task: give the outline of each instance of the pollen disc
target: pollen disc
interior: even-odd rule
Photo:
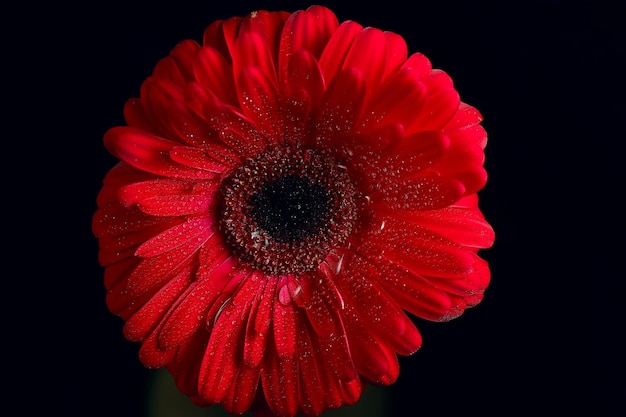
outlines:
[[[258,270],[277,275],[296,274],[312,270],[318,266],[333,249],[345,242],[356,221],[355,190],[345,169],[330,156],[314,150],[288,147],[274,149],[249,160],[231,173],[224,181],[221,189],[219,206],[220,216],[219,226],[225,237],[226,242],[241,261]]]

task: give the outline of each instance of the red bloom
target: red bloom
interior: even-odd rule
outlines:
[[[185,40],[160,61],[141,87],[140,98],[129,100],[124,110],[127,126],[113,128],[104,135],[105,148],[122,161],[106,175],[92,226],[99,242],[109,309],[125,321],[124,334],[129,340],[141,342],[140,359],[148,367],[168,367],[181,390],[199,404],[222,404],[231,414],[243,413],[263,397],[272,412],[280,416],[311,415],[357,401],[364,383],[392,384],[399,374],[397,355],[410,355],[421,346],[421,336],[407,313],[429,320],[450,320],[480,301],[490,278],[488,266],[477,253],[493,243],[493,232],[478,208],[477,193],[487,181],[483,165],[486,137],[478,110],[460,101],[449,75],[433,68],[423,54],[408,55],[405,42],[399,35],[347,21],[340,24],[331,10],[316,6],[293,13],[260,11],[211,24],[204,33],[203,44]]]

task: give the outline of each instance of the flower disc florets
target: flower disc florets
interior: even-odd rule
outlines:
[[[327,257],[332,249],[345,242],[353,227],[356,217],[355,190],[344,168],[330,156],[308,149],[286,147],[274,149],[248,161],[233,172],[224,180],[220,195],[220,228],[225,235],[225,239],[242,262],[248,263],[251,267],[273,274],[297,274],[312,270]]]

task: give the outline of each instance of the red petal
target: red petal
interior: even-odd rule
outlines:
[[[275,85],[259,68],[249,66],[242,69],[238,78],[238,88],[243,109],[246,115],[252,122],[259,131],[273,143],[281,142],[285,133],[284,121],[280,111],[281,110]]]
[[[389,160],[386,164],[388,167],[387,171],[390,172],[396,171],[400,177],[408,177],[413,176],[431,166],[441,160],[450,146],[450,140],[446,135],[439,132],[429,131],[425,132],[421,132],[405,136],[401,141],[395,143],[393,148],[386,152]]]
[[[219,266],[224,262],[228,261],[228,266],[232,267],[235,263],[231,256],[230,249],[225,244],[220,234],[213,234],[202,247],[199,254],[199,263],[198,280],[205,279],[209,277],[215,270]],[[227,268],[227,265],[223,265],[222,268]]]
[[[419,112],[415,114],[415,118],[409,125],[405,126],[408,133],[432,130],[442,130],[451,119],[457,111],[460,101],[458,92],[451,87],[450,89],[442,90],[434,92],[430,92],[426,102],[421,108]]]
[[[451,294],[462,297],[467,301],[468,306],[472,306],[481,300],[475,298],[475,296],[482,295],[489,285],[490,279],[490,271],[487,262],[475,255],[474,260],[474,265],[473,270],[461,278],[457,279],[439,279],[431,277],[427,277],[435,286]]]
[[[467,309],[466,297],[457,296],[457,295],[453,293],[449,293],[450,298],[451,302],[451,306],[450,310],[440,317],[435,320],[439,322],[444,322],[452,320],[459,317]]]
[[[142,102],[139,98],[130,98],[125,104],[123,112],[125,120],[128,126],[137,128],[145,131],[151,134],[158,135],[159,131],[150,120],[146,114]]]
[[[492,246],[494,239],[494,231],[479,210],[475,209],[468,209],[456,207],[451,207],[433,211],[419,211],[408,213],[402,213],[403,218],[420,225],[449,240],[468,247],[485,248]]]
[[[195,79],[194,73],[195,59],[196,54],[201,48],[197,42],[193,40],[185,40],[178,43],[171,51],[169,55],[176,64],[177,68],[183,79],[183,82],[179,85],[183,86]]]
[[[329,9],[325,7],[314,5],[305,10],[295,11],[286,21],[281,36],[280,51],[281,55],[288,56],[302,49],[306,50],[318,58],[322,52],[326,44],[339,25],[339,23],[334,13]]]
[[[174,58],[170,56],[166,56],[158,61],[152,73],[154,77],[167,80],[178,86],[184,86],[186,82],[185,78],[181,72]]]
[[[406,210],[427,210],[443,208],[449,206],[462,197],[465,190],[464,184],[455,179],[443,177],[445,178],[430,175],[404,179],[400,179],[371,194],[371,197],[377,209],[385,211]]]
[[[343,380],[338,377],[332,367],[323,365],[318,368],[324,390],[324,400],[328,408],[337,408],[343,404],[350,405],[357,401],[361,393],[362,385],[361,387],[360,378],[355,378],[351,380]],[[332,359],[328,357],[326,350],[326,343],[329,341],[320,341],[314,344],[316,351],[320,353],[320,363],[332,364]]]
[[[198,114],[187,106],[185,94],[189,93],[190,89],[184,89],[162,80],[148,79],[142,86],[142,101],[152,124],[158,127],[165,137],[196,146],[201,146],[205,143],[215,141],[216,134],[208,128],[206,121]]]
[[[162,288],[134,314],[130,318],[124,326],[123,331],[125,337],[132,341],[141,341],[152,331],[157,327],[170,308],[187,287],[190,281],[190,276],[189,271],[185,270],[180,273]]]
[[[326,388],[322,383],[318,371],[318,366],[324,366],[313,346],[308,329],[304,326],[299,326],[298,343],[298,350],[299,378],[301,409],[305,415],[319,415],[327,406],[324,400]]]
[[[421,53],[413,53],[402,66],[401,68],[410,68],[416,71],[420,74],[420,78],[425,76],[432,71],[432,67],[431,63],[426,56]]]
[[[426,229],[406,221],[387,217],[384,221],[382,230],[373,231],[366,236],[367,241],[363,245],[363,249],[359,249],[360,254],[364,252],[373,260],[378,258],[383,262],[391,262],[416,274],[452,278],[457,278],[472,270],[473,264],[473,256],[472,252],[457,244],[442,238]]]
[[[381,177],[375,178],[376,172],[383,168],[380,163],[380,155],[381,151],[389,146],[392,142],[401,138],[402,134],[402,127],[397,125],[396,126],[387,128],[379,129],[371,133],[360,133],[354,132],[349,134],[343,135],[336,139],[340,140],[341,152],[337,152],[338,155],[344,155],[349,159],[345,162],[355,184],[358,183],[366,191],[369,181],[371,186],[376,187],[375,182]],[[351,158],[356,155],[356,158]]]
[[[204,190],[200,189],[186,195],[157,196],[143,200],[139,204],[139,208],[144,212],[152,216],[180,216],[196,214],[203,214],[208,212],[213,201],[215,191],[215,187],[211,184],[207,184]]]
[[[255,299],[248,320],[246,331],[244,350],[243,354],[245,365],[250,368],[255,368],[259,366],[264,356],[269,334],[269,329],[272,322],[272,309],[275,299],[275,283],[273,278],[265,277],[265,282],[259,289],[259,293]]]
[[[324,76],[325,83],[328,84],[334,79],[336,75],[343,67],[343,63],[354,38],[364,29],[361,25],[353,21],[347,21],[340,24],[332,35],[322,53],[319,60],[321,69]]]
[[[136,258],[129,258],[108,266],[105,270],[105,287],[107,291],[106,296],[106,302],[109,309],[113,314],[120,315],[127,307],[131,298],[126,291],[127,287],[127,278],[138,263]]]
[[[317,28],[316,36],[319,42],[315,44],[320,49],[310,49],[315,54],[316,58],[319,58],[330,38],[337,29],[339,25],[338,20],[333,11],[326,7],[318,5],[312,5],[305,10],[306,14],[313,16],[318,28]]]
[[[315,59],[319,57],[330,37],[337,27],[338,23],[336,16],[328,9],[320,6],[312,6],[305,10],[299,10],[290,15],[286,21],[281,34],[279,54],[279,74],[282,81],[287,79],[294,73],[288,69],[291,56],[297,53],[302,52],[309,54]]]
[[[315,108],[319,103],[324,93],[324,81],[318,64],[313,55],[309,52],[305,50],[299,50],[290,58],[287,73],[285,78],[286,88],[286,94],[290,96],[300,92],[304,90],[311,103]]]
[[[360,182],[363,190],[368,192],[397,186],[399,179],[415,177],[426,174],[422,172],[442,159],[449,144],[448,138],[443,134],[436,132],[422,132],[404,137],[402,127],[397,125],[392,129],[380,129],[381,136],[378,141],[381,147],[377,152],[370,152],[377,149],[373,146],[369,149],[360,149],[362,157],[352,159],[350,169],[354,178]],[[358,150],[363,146],[353,145],[354,149]],[[352,135],[356,138],[361,139],[360,135]],[[363,143],[369,146],[369,141]],[[377,137],[372,135],[372,139]]]
[[[428,90],[431,94],[440,91],[444,90],[448,90],[454,88],[453,82],[450,76],[445,72],[441,70],[437,69],[433,69],[427,74],[422,77],[422,82],[426,85]]]
[[[270,351],[263,367],[261,375],[262,386],[268,406],[276,416],[294,416],[298,410],[298,403],[299,395],[298,384],[299,376],[296,358],[282,358],[274,352]],[[296,330],[292,328],[291,331]]]
[[[367,131],[381,126],[399,123],[405,127],[410,126],[425,104],[427,100],[428,91],[425,85],[419,80],[420,76],[418,72],[412,69],[403,69],[390,77],[385,83],[375,90],[374,94],[369,100],[363,112],[364,118],[360,124],[360,129]]]
[[[348,344],[342,319],[332,300],[333,297],[329,294],[326,279],[320,275],[322,283],[312,285],[312,288],[306,288],[303,280],[304,287],[302,291],[311,293],[311,300],[310,305],[305,308],[306,315],[315,332],[315,337],[324,349],[322,356],[334,374],[340,381],[347,382],[358,377],[352,360]]]
[[[169,364],[174,358],[176,354],[176,349],[166,350],[162,350],[157,346],[155,333],[152,333],[148,338],[143,341],[138,354],[139,359],[144,366],[148,368],[160,368]]]
[[[177,274],[181,268],[189,267],[192,263],[197,263],[197,253],[203,242],[204,241],[190,240],[175,249],[160,255],[143,259],[131,274],[128,280],[128,290],[131,295],[139,295],[148,292],[154,293]]]
[[[238,356],[243,348],[245,319],[249,314],[250,302],[258,291],[259,279],[253,275],[243,279],[242,284],[238,291],[234,294],[232,299],[221,311],[212,330],[208,345],[201,365],[199,383],[200,393],[208,402],[217,403],[222,401],[237,377],[240,360]],[[253,396],[255,392],[242,392],[241,395],[248,396]],[[250,384],[244,385],[250,390]]]
[[[234,415],[240,415],[248,411],[254,400],[260,377],[260,368],[250,368],[239,366],[237,369],[237,374],[232,385],[228,389],[222,403],[225,410]]]
[[[365,95],[365,86],[363,76],[358,70],[352,68],[343,71],[336,76],[328,87],[322,101],[319,113],[316,119],[314,137],[324,142],[332,142],[336,140],[340,140],[341,136],[353,131],[353,127],[361,112]]]
[[[228,164],[228,159],[236,164],[241,162],[237,154],[244,156],[255,156],[264,150],[267,144],[267,140],[260,134],[256,126],[244,116],[237,112],[235,108],[226,105],[222,103],[213,96],[209,96],[205,102],[205,113],[206,121],[212,129],[219,133],[218,137],[226,146],[223,150],[227,154],[226,158],[218,158],[222,150],[218,145],[208,145],[204,147],[207,151],[208,157],[213,157],[218,161],[223,161]],[[235,159],[233,162],[233,155]]]
[[[242,69],[248,67],[256,67],[266,76],[276,92],[278,84],[274,59],[266,38],[263,34],[254,32],[243,31],[237,39],[235,45],[236,49],[233,54],[233,71],[236,83],[240,80]],[[241,86],[237,85],[238,93],[241,105],[245,105],[245,98],[242,93]]]
[[[175,163],[169,158],[168,154],[177,143],[151,135],[147,133],[131,127],[114,127],[107,132],[104,137],[104,143],[108,150],[118,158],[139,169],[158,175],[176,178],[186,178],[200,180],[215,177],[212,173],[191,168]]]
[[[264,10],[258,10],[247,15],[244,19],[240,27],[239,33],[239,37],[243,37],[248,33],[254,33],[262,36],[264,42],[267,47],[274,62],[278,61],[278,51],[282,30],[286,21],[291,14],[285,11],[271,12]]]
[[[99,263],[103,266],[108,266],[118,262],[120,262],[132,257],[134,257],[134,251],[135,249],[132,245],[127,248],[116,251],[112,251],[100,250],[98,255],[98,259]]]
[[[204,217],[192,218],[185,222],[170,228],[158,234],[147,240],[136,249],[136,255],[142,257],[150,257],[162,254],[177,248],[193,240],[201,241],[205,241],[214,233],[211,229],[212,221],[211,217]]]
[[[212,308],[227,285],[233,282],[240,282],[242,276],[232,277],[230,263],[224,261],[221,267],[214,265],[210,266],[214,271],[205,278],[195,282],[181,299],[180,302],[167,318],[159,332],[158,345],[166,349],[181,345],[186,340],[199,328],[210,319],[207,314],[208,310]]]
[[[171,108],[169,109],[167,118],[172,129],[180,140],[185,143],[195,146],[202,147],[207,143],[212,143],[216,142],[217,133],[208,129],[208,124],[205,119],[197,114],[188,107],[186,103],[172,103]]]
[[[92,228],[96,237],[100,238],[123,235],[129,233],[144,230],[153,227],[159,228],[166,225],[173,225],[177,223],[177,220],[167,219],[160,219],[149,216],[134,207],[128,208],[118,203],[111,203],[99,208],[94,214]]]
[[[465,103],[461,102],[457,111],[454,116],[445,127],[445,131],[451,131],[475,125],[483,121],[483,117],[477,109]]]
[[[421,337],[415,326],[407,316],[389,296],[386,292],[366,276],[356,271],[342,275],[341,285],[346,298],[349,297],[354,308],[354,313],[357,314],[365,327],[387,345],[391,347],[397,352],[404,355],[412,354],[420,347]]]
[[[178,111],[184,101],[183,88],[164,78],[149,77],[141,84],[140,96],[143,110],[149,122],[157,130],[158,135],[172,140],[181,139],[176,131],[176,127],[170,123],[170,113]]]
[[[228,169],[229,167],[216,160],[209,157],[205,150],[193,147],[176,146],[170,151],[170,156],[173,161],[192,168],[204,170],[216,173],[222,173]]]
[[[100,250],[106,252],[118,252],[128,249],[133,253],[140,244],[179,223],[185,219],[176,219],[170,223],[172,224],[163,224],[140,230],[118,235],[105,237],[100,238],[99,245]]]
[[[199,84],[215,95],[220,101],[232,105],[238,104],[237,96],[235,90],[235,83],[232,68],[224,56],[216,49],[209,47],[203,47],[197,53],[195,59],[196,61],[193,67],[195,77]]]
[[[137,169],[129,165],[122,161],[120,161],[106,174],[103,183],[104,187],[98,197],[99,199],[103,198],[102,193],[103,192],[109,191],[109,198],[106,202],[117,201],[117,188],[128,184],[150,180],[156,177],[153,175]],[[101,200],[99,200],[97,204],[101,204]]]
[[[240,26],[243,20],[239,15],[225,20],[219,20],[212,23],[206,28],[203,34],[203,45],[211,47],[215,49],[226,58],[230,59],[232,48]]]
[[[193,80],[193,58],[199,46],[194,40],[186,40],[181,42],[173,48],[168,56],[160,60],[155,67],[152,74],[154,77],[168,80],[179,86],[183,86],[187,83]]]
[[[408,49],[404,38],[395,33],[386,31],[385,33],[384,31],[386,47],[386,55],[384,60],[385,68],[383,75],[383,80],[396,71],[407,61]]]
[[[152,179],[145,181],[137,182],[122,186],[118,191],[119,199],[126,207],[130,207],[148,198],[158,196],[188,194],[192,189],[192,183],[185,181],[170,179],[160,179]]]
[[[386,48],[386,36],[381,30],[371,27],[367,27],[357,34],[352,43],[343,63],[342,69],[357,68],[365,77],[365,81],[368,88],[372,88],[378,86],[385,70],[387,49]]]
[[[314,297],[314,300],[310,306],[306,309],[307,317],[315,333],[318,337],[327,338],[331,336],[336,330],[342,330],[335,321],[330,307],[324,302],[318,299],[318,297]]]
[[[233,168],[239,166],[242,162],[241,157],[237,154],[235,150],[228,147],[218,144],[212,144],[205,147],[208,157],[222,165],[229,168]]]
[[[403,309],[419,317],[429,320],[435,321],[449,312],[452,306],[452,302],[448,293],[438,288],[420,276],[402,269],[402,267],[397,267],[389,265],[383,265],[379,267],[381,273],[379,277],[380,283],[390,294]]]
[[[385,339],[378,339],[373,336],[372,332],[361,320],[358,314],[350,303],[343,314],[345,318],[347,334],[352,348],[351,350],[355,365],[360,375],[369,381],[378,384],[388,385],[392,383],[397,379],[399,372],[399,364],[395,353],[382,341]]]
[[[199,378],[199,369],[208,344],[209,334],[201,329],[176,349],[172,349],[177,352],[174,360],[167,364],[167,368],[174,377],[177,388],[182,392],[190,397],[194,403],[202,406],[209,405],[207,401],[201,398],[198,393],[199,386],[198,382]]]
[[[310,113],[315,110],[312,107],[313,103],[313,99],[308,92],[301,88],[299,90],[290,92],[283,102],[283,117],[285,128],[285,133],[283,137],[286,144],[294,145],[297,143],[303,144],[310,141]]]
[[[463,183],[465,190],[465,194],[472,194],[483,188],[487,180],[487,174],[483,166],[485,156],[482,148],[478,145],[467,145],[465,146],[451,146],[445,157],[436,168],[442,176],[455,178]]]
[[[343,399],[346,405],[352,405],[356,403],[359,399],[363,390],[363,386],[360,378],[356,378],[340,385],[341,393]]]
[[[292,358],[295,356],[296,346],[296,315],[293,304],[285,305],[276,302],[273,307],[273,332],[276,354],[281,358]]]
[[[487,134],[484,128],[480,125],[472,125],[467,127],[451,131],[447,134],[454,146],[477,146],[484,151],[487,143]]]
[[[125,280],[136,266],[139,262],[141,260],[133,256],[133,257],[126,258],[115,263],[107,266],[105,269],[104,278],[104,284],[106,289],[110,290],[116,285],[120,282]]]

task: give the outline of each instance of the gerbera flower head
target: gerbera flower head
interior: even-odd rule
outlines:
[[[168,367],[179,389],[199,405],[220,404],[233,415],[263,406],[277,416],[314,415],[358,400],[365,383],[392,384],[399,375],[398,355],[412,355],[423,342],[411,316],[434,321],[450,320],[480,301],[490,279],[488,266],[477,252],[492,245],[494,234],[478,207],[477,192],[485,185],[484,152],[486,137],[478,110],[461,101],[450,77],[420,53],[408,54],[406,43],[399,35],[349,21],[340,22],[331,10],[316,5],[294,13],[259,11],[210,24],[200,44],[187,39],[173,48],[141,86],[140,97],[129,99],[124,109],[126,125],[112,128],[104,136],[105,147],[121,161],[105,176],[92,226],[99,241],[108,308],[125,321],[123,332],[127,339],[140,343],[139,358],[149,368]]]

